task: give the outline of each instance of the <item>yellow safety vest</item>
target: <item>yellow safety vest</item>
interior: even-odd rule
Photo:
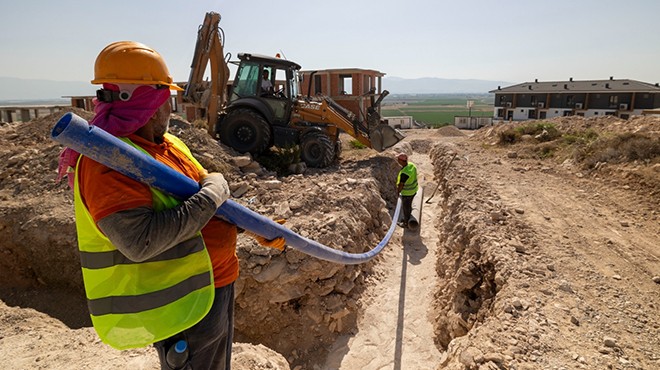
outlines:
[[[411,162],[408,162],[408,164],[401,169],[398,174],[397,179],[397,186],[400,184],[401,174],[406,174],[408,177],[401,192],[401,195],[408,196],[414,195],[418,192],[417,172],[415,165]]]
[[[77,165],[76,167],[74,194],[77,233],[85,290],[93,326],[103,342],[117,349],[142,347],[170,337],[198,323],[209,311],[213,302],[215,293],[211,261],[200,232],[194,237],[144,262],[133,262],[117,250],[98,228],[82,200],[79,187]],[[179,202],[174,198],[151,187],[154,209],[158,211],[176,206]],[[176,137],[166,134],[167,138],[193,161],[197,167],[202,167],[192,156],[188,148]],[[125,138],[121,139],[145,153],[143,149]]]

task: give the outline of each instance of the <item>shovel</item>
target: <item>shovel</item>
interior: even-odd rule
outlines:
[[[440,186],[441,182],[439,180],[438,183],[435,189],[431,195],[425,202],[426,203],[430,203],[431,200],[434,196],[436,192]],[[457,154],[455,153],[454,153],[450,160],[444,168],[443,168],[442,172],[444,175],[444,173],[450,166]]]

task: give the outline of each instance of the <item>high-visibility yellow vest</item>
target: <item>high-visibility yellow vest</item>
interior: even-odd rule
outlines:
[[[215,293],[211,261],[200,232],[194,237],[144,262],[131,261],[118,251],[98,228],[81,198],[78,180],[78,172],[76,168],[74,195],[78,242],[81,258],[82,272],[90,314],[94,328],[103,342],[117,349],[142,347],[170,337],[196,324],[208,313],[213,302]],[[154,209],[158,211],[176,206],[179,202],[174,198],[151,187]],[[201,168],[186,146],[176,137],[166,134],[169,140],[192,160],[195,165]],[[140,150],[146,152],[126,138],[121,139]]]
[[[412,162],[408,162],[408,164],[401,169],[398,174],[397,179],[397,186],[400,184],[401,174],[406,174],[408,177],[401,192],[401,195],[406,196],[410,196],[416,194],[418,190],[417,173],[416,166]]]

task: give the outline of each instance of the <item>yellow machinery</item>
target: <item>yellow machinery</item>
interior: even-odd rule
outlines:
[[[199,30],[189,80],[183,96],[185,100],[206,111],[210,134],[241,153],[249,152],[257,156],[272,146],[285,147],[300,145],[302,160],[310,167],[327,167],[339,156],[341,148],[339,133],[343,130],[367,147],[380,151],[387,149],[403,139],[403,135],[382,121],[378,109],[382,100],[388,94],[385,90],[364,115],[366,119],[360,123],[354,115],[327,96],[303,96],[299,90],[301,65],[288,60],[247,53],[238,54],[239,61],[231,62],[237,65],[238,69],[232,86],[227,88],[229,69],[223,53],[223,45],[218,25],[220,14],[209,12]],[[211,65],[210,85],[202,80],[207,64]]]

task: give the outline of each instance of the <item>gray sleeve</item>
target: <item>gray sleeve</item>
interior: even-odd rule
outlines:
[[[167,250],[177,244],[192,237],[205,226],[215,213],[218,206],[212,198],[200,191],[177,206],[160,212],[155,211],[149,207],[141,207],[117,212],[103,218],[97,222],[99,228],[119,251],[133,261],[140,262],[153,257]]]

